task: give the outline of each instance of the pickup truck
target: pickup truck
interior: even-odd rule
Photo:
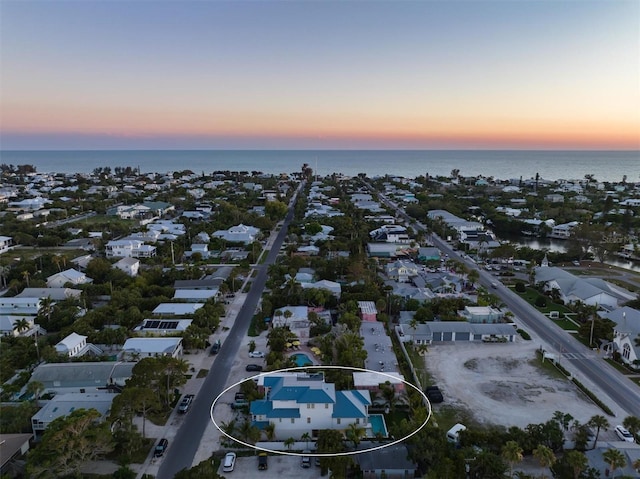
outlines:
[[[178,412],[183,414],[187,412],[195,396],[194,394],[186,394],[180,403],[178,407]]]

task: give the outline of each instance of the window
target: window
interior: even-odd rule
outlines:
[[[341,418],[337,418],[337,419],[336,421],[339,426],[341,423]]]
[[[309,417],[307,417],[307,424],[310,424],[311,422],[311,418]]]
[[[625,343],[623,347],[623,350],[622,355],[625,359],[629,360],[630,358],[630,354],[631,348],[629,344],[627,343]]]
[[[327,403],[325,403],[325,409],[328,409],[329,408],[329,404]]]
[[[295,424],[295,418],[291,418],[291,424]]]

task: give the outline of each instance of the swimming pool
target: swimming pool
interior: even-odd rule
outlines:
[[[295,362],[298,367],[308,366],[309,365],[313,365],[313,363],[309,357],[306,354],[302,353],[297,353],[290,356]]]
[[[369,415],[369,419],[371,430],[372,436],[376,436],[379,432],[382,437],[387,437],[388,434],[385,421],[383,415],[379,414]]]

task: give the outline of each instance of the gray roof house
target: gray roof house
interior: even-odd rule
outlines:
[[[111,386],[119,388],[124,387],[126,380],[130,378],[135,363],[131,362],[76,362],[72,363],[50,363],[39,365],[33,372],[30,382],[37,381],[44,385],[44,391],[58,394],[92,392],[99,391]]]
[[[409,459],[408,451],[405,445],[401,444],[394,445],[373,451],[359,453],[353,456],[354,460],[358,465],[363,473],[362,479],[395,479],[414,478],[417,471],[417,465]]]
[[[619,441],[615,441],[607,442],[599,441],[596,448],[585,452],[589,463],[589,467],[594,468],[600,472],[600,477],[620,477],[640,479],[640,472],[632,467],[633,463],[640,460],[640,445],[634,443]],[[627,464],[621,468],[617,468],[612,475],[609,466],[604,459],[602,454],[609,449],[616,449],[624,455]]]
[[[47,402],[32,418],[32,429],[35,438],[42,433],[48,426],[52,422],[59,417],[64,417],[79,409],[95,409],[100,413],[102,419],[106,418],[110,410],[112,402],[116,395],[112,393],[95,392],[93,393],[73,393],[57,395]]]
[[[401,324],[396,327],[396,331],[400,338],[404,342],[412,341],[416,344],[431,344],[435,342],[471,341],[494,342],[514,342],[517,334],[515,329],[510,324],[475,324],[458,321],[433,321],[435,322],[420,323],[413,327],[409,324]]]

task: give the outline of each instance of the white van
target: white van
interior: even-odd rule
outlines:
[[[466,430],[466,426],[460,423],[456,423],[450,430],[448,430],[446,435],[448,441],[457,444],[459,443],[459,436],[460,432]]]

